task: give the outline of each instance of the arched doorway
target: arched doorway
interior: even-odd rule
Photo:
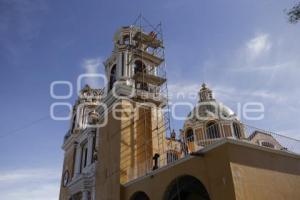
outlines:
[[[186,140],[190,142],[194,142],[194,134],[193,129],[189,128],[186,132]]]
[[[141,191],[134,193],[130,199],[131,200],[150,200],[150,199],[146,193]]]
[[[163,200],[210,200],[209,195],[206,189],[202,183],[196,178],[192,176],[188,175],[185,175],[177,178],[171,182],[166,191],[164,195],[164,196]]]
[[[111,70],[110,73],[109,89],[110,90],[113,88],[114,84],[116,81],[116,65],[114,65]]]

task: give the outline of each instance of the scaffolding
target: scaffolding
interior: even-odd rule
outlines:
[[[146,18],[141,15],[140,14],[131,27],[130,36],[131,48],[131,53],[132,57],[129,63],[133,63],[133,62],[138,59],[145,63],[149,63],[146,67],[141,70],[135,72],[132,78],[135,80],[135,83],[141,83],[140,86],[136,84],[136,91],[137,97],[144,96],[149,98],[141,98],[145,101],[155,97],[157,97],[156,99],[160,101],[160,107],[165,108],[164,117],[165,124],[166,128],[166,135],[170,135],[171,131],[170,122],[170,117],[168,101],[168,94],[167,75],[165,57],[164,41],[163,39],[162,24],[160,23],[155,26],[150,23]]]
[[[130,172],[126,172],[126,168],[122,169],[122,173],[127,174],[132,177],[142,176],[155,168],[154,163],[162,165],[165,155],[166,136],[171,135],[170,118],[168,99],[168,92],[166,66],[165,60],[164,43],[161,23],[154,26],[146,19],[141,14],[131,26],[122,28],[122,41],[119,46],[120,47],[128,50],[127,67],[128,69],[133,68],[130,78],[131,78],[135,94],[132,100],[146,105],[149,103],[155,104],[155,109],[147,107],[149,106],[142,107],[142,112],[138,120],[134,122],[136,129],[141,128],[143,137],[138,139],[142,142],[134,147],[136,150],[141,149],[140,153],[145,155],[137,155],[138,159],[142,158],[143,163],[138,163],[142,166],[135,166],[137,169]],[[124,122],[123,128],[124,126],[132,124],[132,121]],[[156,149],[152,149],[154,145]]]

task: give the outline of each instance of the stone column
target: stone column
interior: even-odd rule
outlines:
[[[85,189],[82,193],[82,200],[88,200],[89,196],[87,189],[86,191]]]
[[[234,131],[233,122],[230,123],[231,132],[231,136],[236,139],[236,137],[234,133]]]
[[[95,185],[92,189],[91,194],[91,200],[96,200],[96,195],[95,197],[96,192],[95,191]]]
[[[133,63],[132,62],[129,66],[128,64],[128,72],[127,72],[129,77],[132,78],[133,74],[133,65],[132,67]],[[130,53],[128,57],[127,56],[128,60],[132,59],[132,55]]]
[[[128,76],[128,72],[127,57],[127,53],[129,52],[125,51],[124,54],[124,76],[126,77],[126,81]]]
[[[122,67],[123,69],[122,62],[122,52],[120,52],[117,57],[116,70],[116,75],[117,73],[116,78],[118,81],[122,76]]]
[[[80,174],[80,170],[81,166],[80,167],[81,161],[82,149],[80,144],[77,144],[76,147],[76,154],[74,172],[74,176],[76,177]]]
[[[87,161],[87,165],[88,167],[91,163],[93,154],[93,139],[95,134],[93,133],[95,132],[92,132],[88,133],[88,146]]]

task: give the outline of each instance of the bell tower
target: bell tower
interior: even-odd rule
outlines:
[[[163,43],[158,37],[158,33],[153,31],[145,32],[143,28],[134,25],[120,28],[114,35],[114,49],[112,55],[104,62],[105,70],[108,82],[107,87],[107,93],[111,92],[115,84],[125,85],[131,87],[132,91],[141,95],[142,93],[146,93],[152,97],[160,96],[162,86],[166,81],[164,67]],[[163,103],[163,99],[158,99],[157,103]],[[123,90],[120,95],[126,95]],[[151,98],[146,99],[150,100]]]
[[[114,44],[114,48],[111,55],[104,63],[107,80],[106,90],[107,94],[103,101],[107,109],[100,107],[97,111],[102,116],[100,121],[103,122],[107,119],[103,126],[99,128],[99,133],[98,164],[96,172],[96,187],[101,188],[96,190],[97,199],[101,199],[101,197],[109,197],[112,199],[120,199],[120,193],[110,191],[120,191],[121,184],[125,184],[131,180],[145,175],[149,172],[156,169],[158,165],[162,164],[167,161],[164,153],[166,132],[170,131],[168,113],[163,111],[167,103],[167,95],[166,76],[164,60],[164,50],[161,29],[161,25],[153,26],[148,24],[144,26],[143,23],[147,23],[143,17],[139,17],[136,23],[133,25],[120,28],[115,34],[113,40]]]

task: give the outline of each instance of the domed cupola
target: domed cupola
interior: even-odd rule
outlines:
[[[186,123],[189,123],[199,121],[219,120],[220,119],[228,120],[237,119],[233,111],[222,103],[214,99],[212,90],[207,87],[206,84],[202,84],[202,86],[198,94],[199,94],[199,99],[197,104],[191,112],[190,112],[186,121]]]
[[[192,145],[190,148],[199,148],[204,146],[214,141],[225,137],[240,138],[244,137],[242,125],[232,110],[214,98],[212,90],[207,87],[206,84],[202,84],[201,88],[199,92],[199,99],[197,104],[194,108],[189,114],[186,121],[185,121],[181,137]]]

